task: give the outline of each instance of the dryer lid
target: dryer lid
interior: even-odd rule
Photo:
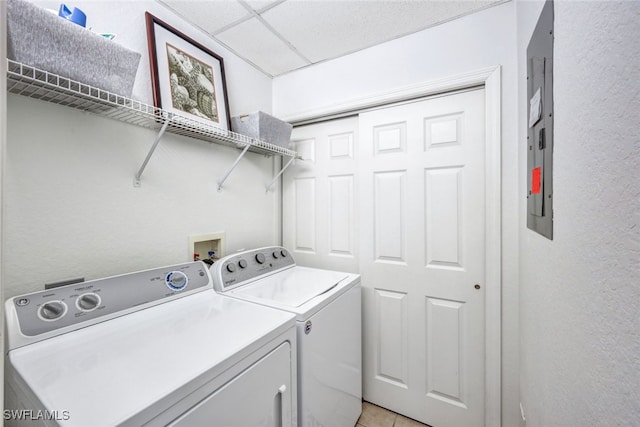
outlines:
[[[299,307],[316,297],[323,294],[336,287],[341,282],[349,277],[348,273],[325,270],[321,270],[297,266],[256,281],[248,285],[239,287],[229,292],[231,294],[240,298],[252,300],[261,300],[267,302],[273,302],[290,307]]]

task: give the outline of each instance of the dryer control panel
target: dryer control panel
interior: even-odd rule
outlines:
[[[14,297],[8,300],[6,304],[8,323],[17,320],[17,326],[23,336],[36,337],[44,334],[48,337],[60,333],[152,306],[189,294],[211,288],[210,277],[205,264],[198,261],[79,283]]]
[[[224,292],[264,276],[292,267],[296,265],[292,256],[288,250],[279,246],[272,246],[241,252],[227,256],[221,259],[211,267],[211,272],[213,277],[214,289],[218,292]]]

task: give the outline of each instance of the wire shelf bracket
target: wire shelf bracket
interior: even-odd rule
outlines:
[[[252,145],[246,145],[240,154],[225,174],[217,181],[218,185],[218,191],[220,192],[224,183],[232,172],[236,167],[242,158],[246,153],[250,147]]]
[[[269,184],[266,185],[266,192],[268,193],[271,189],[272,187],[278,179],[293,162],[294,160],[298,159],[302,160],[302,158],[298,156],[292,156],[290,159],[274,178],[272,180]]]
[[[141,166],[140,167],[134,178],[134,187],[139,188],[141,185],[141,178],[142,174],[155,150],[159,144],[165,132],[171,121],[171,117],[166,118],[166,119],[154,141],[154,142]]]

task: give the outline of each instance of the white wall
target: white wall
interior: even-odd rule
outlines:
[[[216,182],[236,158],[238,151],[232,148],[170,135],[165,136],[143,174],[141,188],[133,188],[133,177],[146,155],[155,137],[156,132],[16,95],[8,95],[7,155],[4,187],[5,225],[2,238],[4,245],[4,284],[6,297],[42,288],[44,282],[79,276],[89,279],[186,261],[189,257],[187,247],[188,235],[225,231],[227,251],[277,243],[277,197],[266,193],[264,185],[272,178],[273,159],[249,152],[228,180],[222,192],[218,192]],[[77,1],[73,4],[86,12],[92,30],[118,33],[116,41],[143,54],[132,97],[152,104],[144,12],[149,11],[219,53],[225,60],[231,114],[271,109],[271,79],[236,57],[156,2]],[[40,6],[57,8],[60,2],[39,2]]]
[[[502,215],[503,235],[502,302],[503,306],[502,323],[503,352],[502,389],[503,394],[502,417],[504,426],[515,426],[520,418],[518,404],[518,275],[517,271],[518,225],[517,115],[517,84],[515,3],[509,2],[472,15],[356,53],[275,78],[273,89],[275,115],[282,117],[298,117],[320,111],[328,111],[340,104],[409,86],[498,65],[502,66],[502,160]]]
[[[2,237],[4,228],[4,210],[2,201],[4,197],[2,190],[3,177],[0,172],[0,337],[0,350],[4,356],[4,305],[4,290],[2,273],[4,270],[3,262],[4,250],[4,246]],[[4,170],[4,166],[6,145],[6,114],[3,112],[6,111],[6,79],[0,78],[0,170]],[[0,58],[6,58],[6,31],[0,31]],[[6,2],[0,2],[0,28],[6,28]],[[0,410],[4,410],[4,387],[0,387]],[[6,61],[0,61],[0,76],[6,75]],[[4,357],[0,359],[0,372],[4,372]],[[0,427],[4,422],[0,421]]]
[[[640,316],[637,309],[640,296],[640,144],[638,129],[640,114],[640,92],[638,82],[640,74],[640,2],[591,1],[587,2],[557,1],[555,7],[554,86],[554,240],[550,241],[527,229],[524,221],[526,177],[526,48],[542,6],[540,2],[518,2],[519,128],[520,165],[519,206],[523,218],[520,222],[520,261],[521,397],[528,426],[637,426],[640,418]]]

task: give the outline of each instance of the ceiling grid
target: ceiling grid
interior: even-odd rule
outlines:
[[[268,75],[277,76],[313,64],[342,56],[419,31],[504,2],[509,0],[247,0],[160,0],[163,4],[208,34],[230,50]]]

